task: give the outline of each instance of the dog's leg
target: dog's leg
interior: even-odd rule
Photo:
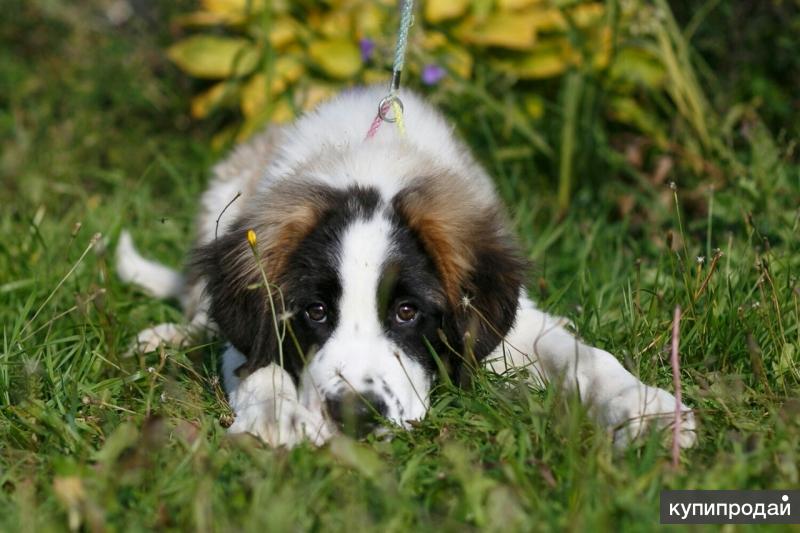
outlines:
[[[229,402],[235,417],[234,422],[228,430],[232,433],[251,433],[273,447],[281,446],[292,447],[304,440],[308,440],[316,445],[321,445],[330,438],[331,432],[321,413],[312,411],[300,404],[296,387],[288,373],[274,363],[261,368],[241,380],[235,372],[246,360],[244,356],[232,346],[228,346],[223,356],[222,366],[224,385],[229,397]]]
[[[185,325],[174,323],[161,323],[149,328],[144,329],[137,334],[134,341],[125,353],[126,356],[131,356],[137,353],[148,353],[156,351],[162,345],[166,346],[181,347],[189,338],[189,334]]]
[[[135,284],[149,294],[158,298],[178,298],[189,319],[186,323],[162,323],[140,331],[125,354],[132,355],[137,352],[146,353],[155,351],[162,345],[180,347],[191,341],[213,333],[215,328],[207,313],[208,304],[203,293],[204,286],[202,281],[187,282],[181,273],[157,262],[145,258],[137,251],[130,234],[124,230],[120,236],[116,251],[116,265],[118,275],[123,282]]]
[[[129,233],[123,230],[120,235],[116,250],[116,265],[117,273],[122,281],[136,285],[152,296],[161,299],[179,297],[184,288],[184,278],[180,273],[159,263],[145,258],[138,252]],[[136,352],[148,353],[157,350],[160,345],[181,346],[189,337],[186,325],[174,323],[163,323],[143,330],[138,333],[135,340],[125,354],[132,355]]]
[[[116,264],[117,274],[123,282],[138,285],[149,294],[159,299],[174,298],[180,296],[184,287],[184,279],[181,273],[154,261],[144,258],[137,250],[129,233],[123,230],[120,235],[116,250]]]
[[[143,330],[138,333],[134,341],[126,352],[127,357],[136,353],[148,353],[156,351],[161,345],[166,346],[180,348],[191,342],[212,336],[216,333],[215,327],[205,311],[198,311],[188,323],[162,323]]]
[[[487,366],[495,372],[502,373],[510,369],[527,368],[536,382],[554,381],[563,385],[567,390],[576,391],[597,421],[614,432],[614,444],[622,448],[642,435],[649,426],[666,427],[674,422],[675,397],[667,391],[645,385],[623,367],[617,359],[606,351],[588,346],[576,338],[564,328],[565,320],[550,316],[536,308],[526,295],[522,295],[515,325],[504,341],[487,360]],[[682,447],[691,447],[696,439],[694,416],[689,408],[681,404],[683,414],[679,442]]]

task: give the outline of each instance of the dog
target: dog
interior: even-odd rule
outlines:
[[[676,399],[670,392],[643,384],[606,351],[588,346],[569,332],[567,321],[539,310],[525,291],[527,262],[514,237],[490,177],[440,113],[413,91],[401,91],[406,134],[386,124],[371,138],[364,138],[384,89],[369,87],[346,91],[287,126],[272,126],[237,148],[214,168],[212,181],[201,199],[196,241],[183,274],[142,257],[125,231],[117,247],[117,270],[122,280],[138,285],[158,298],[178,298],[187,316],[186,324],[160,324],[137,335],[137,349],[150,352],[163,342],[180,345],[208,331],[226,340],[222,363],[223,382],[235,418],[228,431],[252,433],[270,445],[292,447],[305,440],[320,445],[340,431],[360,436],[385,430],[387,424],[407,428],[425,416],[436,377],[446,373],[454,383],[464,383],[478,363],[499,374],[525,368],[535,383],[553,382],[578,394],[598,423],[611,431],[616,446],[625,447],[650,427],[666,427],[675,421]],[[679,445],[691,447],[696,439],[694,414],[682,403]]]

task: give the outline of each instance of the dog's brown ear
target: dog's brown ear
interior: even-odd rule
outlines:
[[[199,246],[192,252],[189,267],[190,276],[204,279],[210,304],[209,313],[225,338],[247,358],[246,368],[251,371],[276,360],[279,353],[279,338],[268,302],[270,294],[265,286],[264,276],[269,283],[276,313],[283,314],[283,288],[288,260],[298,245],[316,225],[322,215],[336,205],[337,197],[334,190],[321,184],[301,181],[274,184],[268,193],[255,198],[231,228],[207,244]],[[296,361],[285,362],[290,373],[297,371]],[[248,242],[248,230],[253,230],[256,240],[252,243]]]
[[[517,310],[520,291],[527,271],[527,264],[495,199],[485,190],[471,189],[469,184],[455,177],[436,176],[418,179],[394,198],[394,209],[418,237],[435,264],[449,301],[450,313],[445,318],[444,331],[454,348],[459,348],[465,360],[453,362],[454,374],[459,375],[458,369],[483,359],[495,348],[513,325]]]
[[[255,257],[247,240],[247,230],[238,223],[232,230],[207,244],[196,248],[190,256],[189,272],[191,276],[200,276],[205,280],[210,316],[228,341],[248,359],[247,367],[259,368],[254,365],[257,361],[260,367],[272,361],[272,354],[277,352],[277,335],[274,330],[264,285],[252,272],[258,268]]]
[[[492,215],[478,227],[474,239],[474,262],[461,287],[461,299],[453,308],[452,320],[455,334],[459,336],[466,365],[470,366],[482,360],[496,348],[514,324],[517,313],[520,293],[528,266],[517,245],[501,217]]]

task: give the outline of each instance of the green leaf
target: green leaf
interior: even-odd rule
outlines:
[[[613,80],[640,84],[653,89],[661,89],[666,79],[666,72],[663,66],[655,56],[641,48],[628,47],[621,50],[614,59],[609,74]]]
[[[182,70],[197,78],[217,79],[245,75],[253,71],[257,64],[259,55],[255,46],[245,38],[234,38],[205,35],[196,35],[180,41],[169,48],[167,52],[168,57]]]
[[[562,108],[564,109],[564,115],[561,133],[561,150],[559,164],[558,204],[560,213],[565,214],[568,208],[571,196],[574,168],[574,155],[578,146],[577,140],[579,123],[578,111],[580,102],[583,96],[584,86],[584,80],[579,71],[571,71],[566,75],[562,92],[563,96]]]
[[[608,108],[612,119],[622,123],[627,124],[636,128],[650,137],[655,142],[657,146],[663,148],[667,146],[669,138],[666,131],[662,126],[659,118],[641,106],[632,98],[623,96],[611,98],[608,104]]]
[[[205,91],[192,98],[191,105],[191,114],[193,118],[201,119],[206,117],[211,113],[223,105],[236,98],[239,92],[238,82],[222,81],[215,84]]]
[[[532,47],[536,38],[535,20],[530,16],[524,16],[514,13],[497,13],[479,22],[474,19],[468,20],[459,31],[460,36],[467,42],[482,46],[493,46],[514,49],[528,50]]]
[[[298,60],[290,56],[284,56],[277,59],[274,65],[270,77],[269,91],[267,82],[268,76],[261,72],[255,74],[244,84],[241,94],[241,110],[246,117],[251,117],[261,112],[266,106],[268,97],[274,99],[282,95],[287,88],[298,80],[305,72],[303,64]]]
[[[378,454],[372,449],[366,446],[362,445],[347,437],[341,435],[334,438],[330,441],[328,449],[331,455],[345,465],[357,471],[369,479],[374,479],[384,471],[384,466],[382,461]]]
[[[506,70],[518,77],[524,79],[541,79],[555,77],[565,72],[574,62],[573,54],[566,43],[561,40],[551,42],[541,43],[535,47],[533,51],[510,60],[498,62],[498,67]]]
[[[328,75],[335,78],[344,79],[354,76],[360,69],[362,65],[362,61],[358,47],[353,42],[336,39],[334,40],[323,40],[310,43],[308,51],[310,56],[315,65]]]
[[[435,24],[446,20],[450,20],[462,16],[466,11],[469,6],[469,0],[429,0],[424,3],[424,17],[427,22]]]
[[[102,448],[95,453],[94,459],[98,462],[107,466],[111,466],[125,450],[131,446],[138,440],[139,432],[136,426],[131,423],[121,423],[106,440]]]

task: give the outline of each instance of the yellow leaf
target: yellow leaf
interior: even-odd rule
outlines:
[[[609,66],[611,60],[613,31],[609,26],[603,26],[600,31],[598,36],[592,59],[592,66],[596,69],[603,69]]]
[[[426,31],[423,35],[422,43],[422,47],[427,50],[434,50],[448,43],[447,37],[443,33],[435,31]]]
[[[657,89],[662,87],[666,79],[666,72],[661,62],[651,54],[642,48],[627,47],[620,50],[615,57],[608,74],[612,80],[643,85],[650,88]]]
[[[238,87],[236,87],[228,81],[223,81],[215,84],[207,90],[194,97],[191,102],[191,114],[193,118],[200,119],[207,117],[210,113],[221,105],[226,100],[233,97],[238,91]]]
[[[335,10],[323,16],[320,20],[318,31],[324,36],[330,38],[339,38],[343,39],[351,36],[352,28],[351,19],[349,13],[344,10]]]
[[[355,34],[356,38],[373,37],[380,36],[385,32],[384,25],[386,18],[386,10],[381,8],[372,2],[368,2],[356,12],[354,16]]]
[[[516,16],[530,18],[535,30],[542,32],[558,32],[566,30],[569,26],[567,19],[561,9],[553,8],[546,8],[539,6],[514,15]],[[581,28],[586,28],[595,25],[602,17],[604,13],[604,5],[597,3],[591,3],[587,4],[581,4],[568,10],[569,18],[576,27]]]
[[[498,9],[502,11],[509,10],[514,10],[523,9],[540,3],[544,0],[498,0],[497,3]]]
[[[274,67],[275,75],[286,82],[288,84],[292,84],[302,77],[305,72],[305,67],[297,58],[290,56],[282,56],[276,60]]]
[[[308,48],[308,52],[312,60],[323,72],[332,77],[340,79],[344,79],[352,77],[360,70],[362,63],[359,48],[350,41],[338,40],[325,40],[312,42]]]
[[[560,55],[551,53],[546,53],[532,55],[521,61],[516,64],[513,71],[519,77],[525,79],[539,79],[555,77],[565,72],[569,65]]]
[[[202,0],[201,5],[206,9],[177,17],[176,22],[183,26],[203,26],[220,24],[233,25],[241,25],[264,12],[266,5],[266,0]],[[283,14],[289,9],[285,0],[277,1],[273,0],[269,3],[272,15]]]
[[[201,5],[207,10],[220,13],[241,12],[249,5],[253,8],[263,7],[264,3],[264,0],[201,0]]]
[[[241,38],[233,38],[208,35],[196,35],[176,43],[167,50],[168,57],[181,69],[191,75],[199,78],[218,79],[248,74],[254,69],[258,61],[258,51],[248,40]]]
[[[553,31],[562,31],[567,28],[567,24],[563,14],[559,9],[551,8],[544,9],[536,9],[526,13],[526,16],[530,16],[536,30],[544,32]]]
[[[588,4],[581,4],[571,9],[570,14],[575,25],[580,28],[586,28],[594,25],[604,16],[604,5],[600,3],[590,3]]]
[[[250,117],[255,115],[265,108],[267,96],[267,85],[265,73],[256,73],[243,85],[240,97],[240,107],[245,117]]]
[[[293,43],[284,50],[283,49],[283,53],[288,55],[292,55],[296,57],[301,56],[306,56],[306,49],[297,43]]]
[[[391,74],[388,70],[382,69],[368,69],[363,72],[362,79],[363,83],[368,84],[373,84],[388,83],[390,80]]]
[[[533,52],[512,60],[498,62],[499,68],[506,70],[518,77],[524,79],[537,79],[550,78],[561,74],[574,63],[574,55],[565,43],[559,41],[537,46]]]
[[[470,4],[470,0],[426,0],[424,7],[424,17],[426,21],[433,24],[460,17],[465,13]]]
[[[197,11],[178,16],[173,19],[174,24],[183,27],[211,26],[228,23],[228,18],[218,13],[206,11]]]
[[[462,38],[468,43],[484,46],[494,46],[513,49],[528,49],[533,46],[536,36],[536,27],[533,17],[514,13],[495,13],[481,22],[471,19],[464,24],[458,31]]]
[[[336,93],[337,89],[331,85],[325,85],[317,83],[313,83],[307,87],[303,95],[302,108],[305,110],[309,110],[313,109],[322,102],[331,98]]]
[[[544,101],[541,96],[534,94],[526,94],[523,99],[523,104],[526,111],[533,119],[538,119],[542,117],[544,113]]]
[[[312,10],[307,16],[305,22],[308,27],[315,32],[319,32],[322,24],[323,19],[323,15],[320,11],[316,10]]]
[[[354,8],[360,8],[364,5],[365,0],[323,0],[323,2],[317,2],[319,3],[323,3],[327,5],[332,9],[340,10],[338,9],[350,10]],[[371,2],[375,0],[366,0]]]
[[[294,118],[294,112],[292,108],[284,98],[274,102],[272,106],[263,110],[259,113],[250,117],[246,118],[236,135],[236,142],[242,142],[265,127],[267,123],[272,123],[276,124],[289,122]]]
[[[281,124],[289,122],[293,120],[295,116],[294,110],[293,109],[286,100],[280,100],[273,108],[270,118],[270,122],[277,124]]]
[[[240,106],[244,115],[248,118],[259,113],[267,106],[267,77],[265,73],[259,72],[252,76],[242,88],[240,100]],[[280,96],[289,86],[300,78],[304,72],[304,67],[298,60],[290,56],[284,56],[276,60],[272,73],[269,91],[269,96],[274,99]]]
[[[202,0],[201,4],[207,12],[211,12],[223,19],[224,23],[230,25],[240,25],[260,14],[264,11],[266,4],[265,0]],[[275,12],[276,8],[271,5],[271,9]]]
[[[274,20],[269,30],[269,41],[271,46],[277,49],[281,49],[295,41],[298,30],[295,20],[290,17],[281,17]]]
[[[266,113],[260,113],[260,114],[247,118],[241,126],[235,136],[235,142],[240,143],[246,140],[254,134],[264,129],[268,121],[269,117]]]
[[[470,53],[464,48],[454,45],[448,45],[443,50],[442,61],[445,67],[462,79],[470,79],[474,62]]]

